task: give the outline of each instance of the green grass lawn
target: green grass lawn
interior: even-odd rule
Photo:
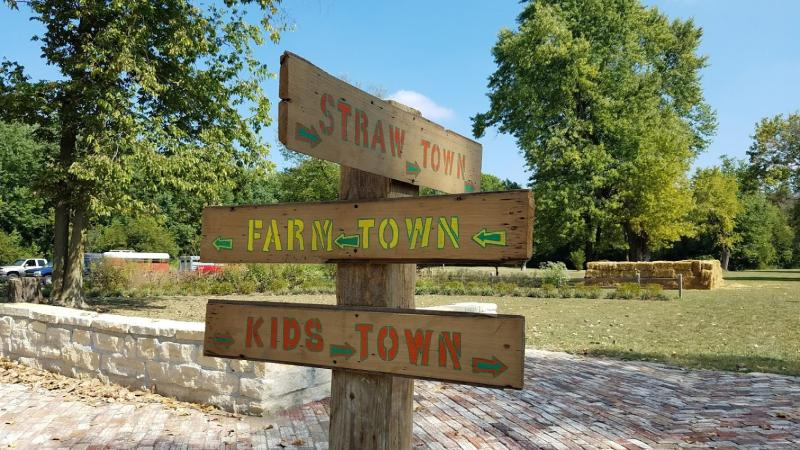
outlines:
[[[790,271],[757,271],[726,274],[726,287],[712,291],[685,291],[683,299],[678,300],[671,290],[672,301],[658,301],[565,299],[537,299],[512,297],[416,296],[417,306],[430,306],[467,301],[496,302],[500,313],[525,315],[527,346],[541,349],[626,359],[661,361],[685,367],[743,371],[757,371],[800,375],[800,271]],[[170,318],[181,320],[203,320],[206,297],[163,297],[151,299],[106,300],[101,303],[115,313]],[[239,298],[297,302],[333,304],[336,298],[330,295],[265,296],[252,295]]]

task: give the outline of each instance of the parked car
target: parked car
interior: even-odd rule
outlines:
[[[33,268],[25,270],[25,276],[41,278],[41,284],[48,285],[52,284],[52,272],[53,268],[51,264],[41,268]]]
[[[16,278],[24,276],[27,270],[32,269],[41,269],[48,265],[47,259],[31,258],[20,259],[9,265],[0,267],[0,278]]]

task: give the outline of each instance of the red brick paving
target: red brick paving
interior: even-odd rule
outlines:
[[[445,449],[584,449],[607,448],[621,449],[672,448],[800,448],[800,378],[765,374],[741,374],[711,371],[687,371],[650,363],[576,357],[560,353],[529,351],[526,363],[526,388],[521,391],[505,391],[429,382],[417,382],[415,394],[414,448]],[[276,417],[240,419],[195,411],[178,413],[159,404],[134,405],[119,403],[94,406],[81,402],[63,400],[52,393],[14,384],[0,384],[0,448],[180,448],[327,449],[328,403],[324,401],[304,405]]]

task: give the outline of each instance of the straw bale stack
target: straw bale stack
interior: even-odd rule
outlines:
[[[588,284],[611,287],[620,283],[636,281],[638,271],[641,282],[659,284],[668,289],[678,289],[678,275],[683,275],[683,289],[714,289],[722,286],[722,273],[720,262],[716,260],[686,260],[684,261],[625,262],[604,261],[588,262],[584,281]]]

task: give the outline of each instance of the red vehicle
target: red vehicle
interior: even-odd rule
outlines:
[[[103,253],[103,259],[106,259],[113,263],[124,263],[135,264],[142,267],[145,270],[157,272],[165,272],[169,271],[169,264],[170,258],[169,254],[164,253],[137,252],[130,250],[114,250]]]

